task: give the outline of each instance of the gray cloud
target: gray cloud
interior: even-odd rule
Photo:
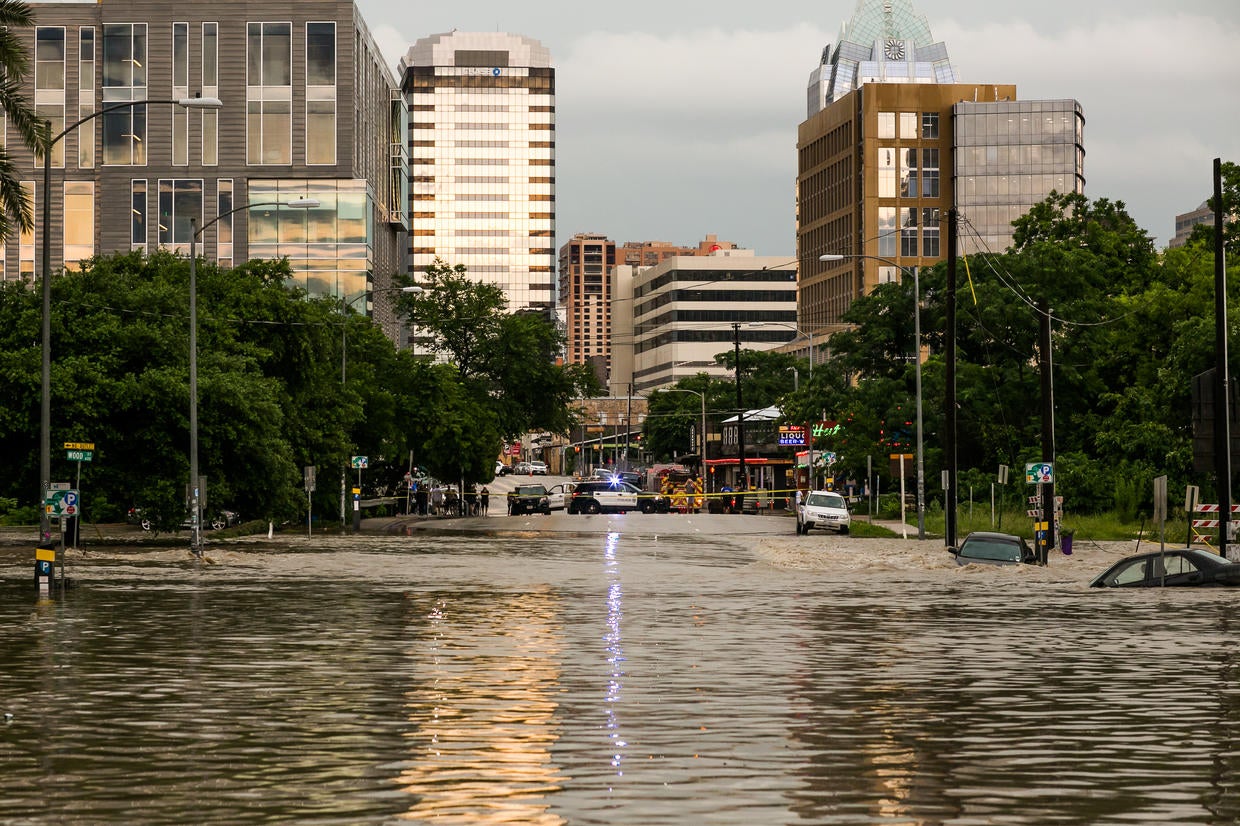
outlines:
[[[704,20],[700,8],[635,0],[622,7],[553,2],[516,7],[485,0],[467,6],[411,8],[394,0],[361,0],[360,7],[383,51],[394,63],[417,37],[446,30],[510,30],[538,38],[550,47],[557,70],[557,189],[559,242],[580,231],[603,232],[618,240],[659,239],[689,244],[710,231],[773,256],[793,253],[797,125],[804,119],[806,80],[819,54],[854,8],[855,3],[715,3]],[[1181,13],[1156,0],[1046,0],[1036,5],[999,4],[982,0],[927,0],[916,5],[928,19],[935,38],[945,41],[962,81],[1016,84],[1020,98],[1077,98],[1086,111],[1087,195],[1123,200],[1138,223],[1163,243],[1172,234],[1174,214],[1195,208],[1207,196],[1212,157],[1240,160],[1240,108],[1234,88],[1240,66],[1235,44],[1240,38],[1240,6],[1228,0],[1197,1]]]

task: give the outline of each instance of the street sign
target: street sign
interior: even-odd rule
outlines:
[[[94,443],[78,442],[65,442],[63,446],[65,450],[80,450],[93,451],[95,447]]]
[[[91,462],[93,457],[93,451],[82,449],[68,449],[66,452],[66,457],[68,461]]]
[[[58,518],[62,516],[77,516],[80,509],[79,491],[75,490],[53,490],[45,503],[46,511],[49,515]]]
[[[1029,484],[1048,484],[1054,482],[1053,464],[1049,463],[1038,463],[1027,463],[1025,467],[1026,482]]]
[[[304,487],[307,493],[310,493],[316,491],[316,466],[304,466]]]
[[[359,469],[364,469],[368,467],[368,456],[352,456],[352,468]]]

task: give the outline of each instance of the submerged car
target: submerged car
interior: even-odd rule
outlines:
[[[1225,558],[1210,550],[1192,547],[1183,547],[1134,555],[1115,563],[1091,582],[1090,587],[1147,587],[1240,585],[1240,564],[1230,562]]]
[[[1002,565],[1034,564],[1038,562],[1037,554],[1023,537],[1003,533],[978,531],[968,535],[958,547],[949,547],[948,551],[954,555],[958,565],[977,564]]]
[[[849,534],[851,519],[847,501],[842,494],[831,491],[811,491],[806,494],[797,508],[796,521],[796,533],[803,536],[816,527],[823,529],[836,531],[842,535]]]
[[[228,527],[233,527],[241,523],[240,515],[236,512],[228,510],[222,510],[212,514],[203,513],[202,529],[221,530]],[[144,531],[151,531],[155,529],[155,525],[151,519],[143,515],[141,508],[133,507],[127,512],[127,523],[139,525]],[[188,530],[192,528],[192,521],[191,516],[187,514],[179,526],[179,530]]]

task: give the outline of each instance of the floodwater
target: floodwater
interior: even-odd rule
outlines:
[[[1233,590],[1099,591],[1085,587],[1091,577],[1131,547],[1089,548],[1040,568],[956,567],[938,543],[792,535],[790,520],[767,534],[743,532],[772,518],[631,516],[490,518],[490,531],[233,542],[211,545],[205,565],[179,549],[90,548],[70,559],[76,588],[44,601],[33,591],[31,552],[0,549],[0,711],[13,717],[0,725],[0,824],[384,824],[408,822],[462,824],[1231,824],[1240,821],[1236,619]]]

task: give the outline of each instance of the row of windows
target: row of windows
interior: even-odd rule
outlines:
[[[940,116],[938,112],[924,112],[919,115],[915,112],[881,112],[877,112],[877,138],[884,139],[898,138],[908,141],[920,139],[927,140],[939,139],[940,133]],[[897,133],[897,121],[899,128]]]
[[[940,256],[941,214],[939,208],[912,208],[878,207],[878,255],[886,257],[902,256],[913,257],[921,256],[936,257]]]

